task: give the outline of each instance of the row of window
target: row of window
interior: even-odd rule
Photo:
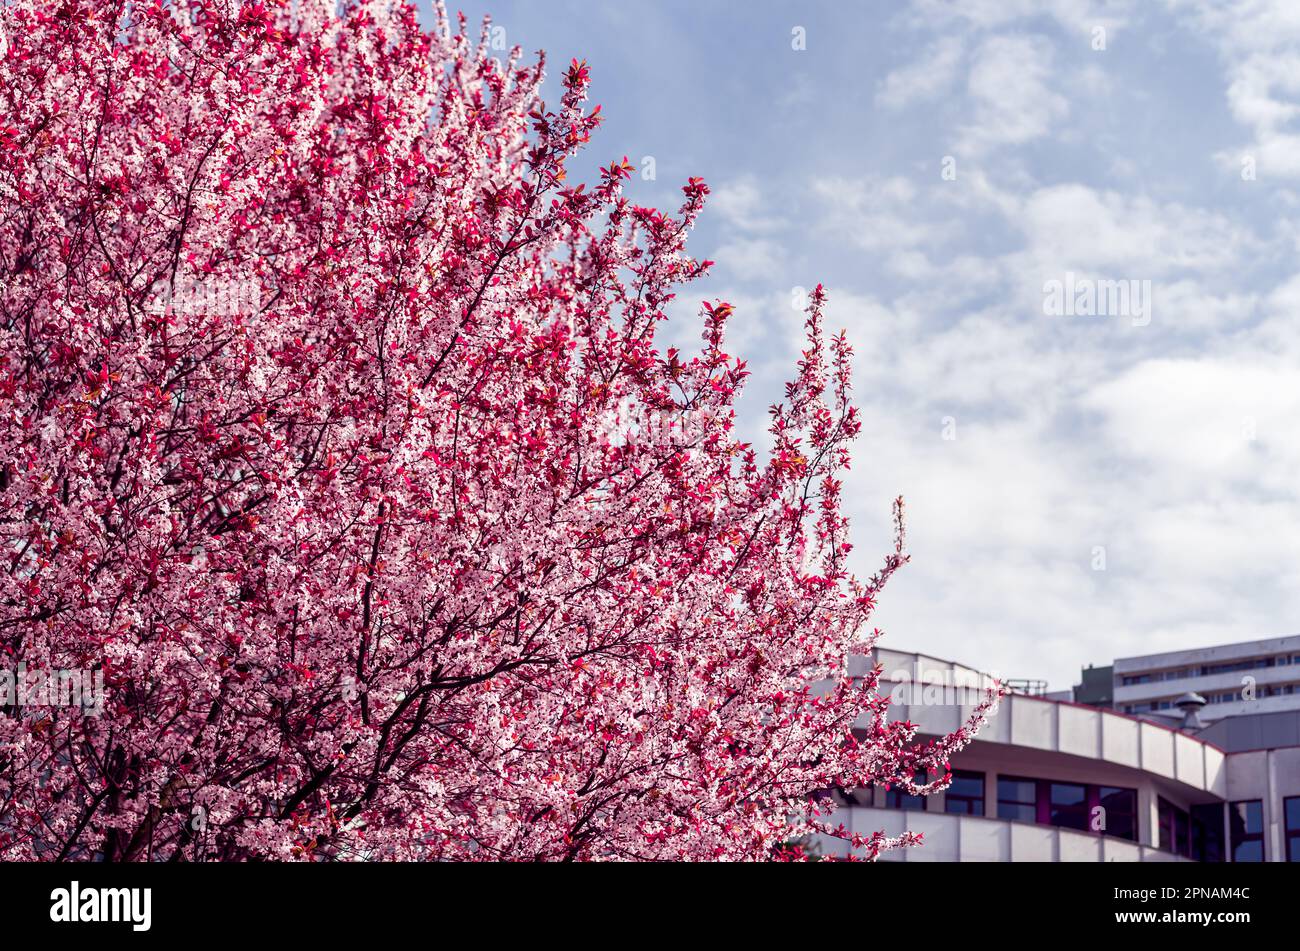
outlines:
[[[1124,705],[1123,712],[1129,714],[1136,714],[1171,709],[1173,704],[1168,700],[1156,701]]]
[[[1044,824],[1138,841],[1136,789],[1008,776],[997,777],[997,819]],[[1266,856],[1262,802],[1258,800],[1195,805],[1186,811],[1159,796],[1158,801],[1158,848],[1202,862],[1263,862]],[[979,771],[954,771],[942,805],[945,813],[985,816],[985,774]],[[1287,862],[1300,862],[1300,796],[1284,799],[1283,818]],[[928,797],[910,795],[895,787],[886,792],[886,808],[926,810]],[[1225,852],[1224,831],[1225,808],[1227,812],[1228,847]],[[913,781],[924,784],[926,777],[919,773]]]
[[[984,772],[955,770],[952,774],[952,779],[944,798],[944,812],[955,813],[984,816]],[[928,797],[911,795],[896,787],[891,787],[886,793],[886,808],[926,810]],[[918,773],[914,778],[914,782],[923,783],[927,781],[924,773]]]
[[[1253,699],[1296,694],[1300,694],[1300,683],[1293,684],[1269,685],[1256,686]],[[1131,714],[1174,709],[1174,699],[1166,699],[1154,701],[1124,705],[1123,712]],[[1209,704],[1240,702],[1246,699],[1239,688],[1227,691],[1207,692],[1203,694]]]
[[[1188,813],[1159,797],[1158,802],[1159,832],[1159,848],[1203,862],[1262,862],[1266,860],[1265,830],[1262,803],[1259,799],[1220,804],[1193,805]],[[1286,862],[1300,862],[1300,795],[1283,799],[1283,831]],[[1223,837],[1225,810],[1228,830],[1228,852],[1224,851]]]
[[[1082,831],[1114,836],[1132,841],[1137,841],[1137,795],[1135,790],[1121,787],[1060,782],[1038,779],[1000,776],[998,780],[998,818],[1052,825]]]
[[[1059,826],[1086,832],[1094,832],[1137,841],[1137,799],[1135,790],[1119,787],[1072,783],[999,775],[997,782],[997,818]],[[985,775],[981,771],[953,771],[951,784],[944,794],[944,812],[985,816]],[[927,797],[909,795],[896,787],[886,792],[886,808],[927,809]],[[917,776],[914,782],[925,782],[925,776]]]
[[[1300,654],[1288,655],[1283,655],[1228,662],[1122,676],[1121,684],[1126,686],[1174,680],[1225,673],[1293,665],[1300,665]]]
[[[1263,862],[1265,858],[1264,831],[1262,803],[1258,800],[1195,805],[1188,812],[1161,797],[1158,801],[1158,846],[1163,850],[1204,862]],[[1228,852],[1224,848],[1224,812],[1226,808],[1228,824]]]

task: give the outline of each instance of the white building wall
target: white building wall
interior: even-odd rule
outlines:
[[[1206,722],[1229,716],[1300,709],[1300,692],[1268,697],[1262,695],[1269,686],[1300,683],[1300,634],[1241,643],[1117,659],[1114,663],[1114,706],[1122,711],[1126,706],[1173,699],[1189,691],[1208,695],[1242,691],[1249,684],[1257,693],[1250,700],[1244,695],[1237,701],[1211,703],[1200,714]],[[1276,666],[1201,675],[1195,671],[1205,666],[1258,659],[1273,658]],[[1187,676],[1138,684],[1123,684],[1126,677],[1183,670],[1192,671]]]
[[[1139,726],[1140,762],[1143,769],[1172,779],[1175,775],[1173,733],[1169,730],[1143,721]]]
[[[1102,732],[1102,757],[1109,761],[1138,769],[1141,763],[1140,739],[1139,732],[1132,722],[1118,716],[1101,715]]]
[[[908,829],[926,834],[926,855],[887,856],[919,861],[974,860],[1053,861],[1160,861],[1178,858],[1158,850],[1158,802],[1162,797],[1184,811],[1194,804],[1258,799],[1264,803],[1266,850],[1269,860],[1284,858],[1282,799],[1300,794],[1300,747],[1228,755],[1211,744],[1163,726],[1116,713],[1038,697],[1010,695],[980,733],[975,743],[955,757],[953,767],[985,774],[985,818],[944,813],[942,793],[930,798],[927,810],[887,810],[883,788],[870,792],[871,807],[853,807],[850,829],[867,834],[880,830],[893,835]],[[1131,842],[1043,825],[996,820],[998,775],[1131,788],[1138,794],[1138,842]],[[965,723],[989,679],[973,669],[918,655],[882,651],[877,655],[886,672],[880,688],[897,698],[890,708],[891,719],[916,722],[922,736],[949,733]]]
[[[853,830],[869,834],[878,830],[894,837],[906,831],[923,833],[925,845],[886,852],[881,857],[882,861],[930,862],[981,861],[1018,862],[1180,861],[1179,857],[1135,843],[1052,827],[979,817],[858,807],[850,807],[847,811],[852,813],[846,825]],[[819,835],[814,847],[822,856],[845,857],[852,851],[847,842]]]
[[[1058,721],[1058,748],[1065,753],[1095,759],[1102,757],[1102,722],[1104,718],[1094,710],[1068,705],[1055,705]],[[1054,705],[1042,704],[1049,707]]]

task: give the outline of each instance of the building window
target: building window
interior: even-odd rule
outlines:
[[[1097,789],[1097,803],[1103,810],[1101,831],[1105,834],[1133,841],[1137,841],[1137,797],[1135,789],[1102,786]]]
[[[1137,841],[1137,793],[1134,789],[1003,776],[998,779],[998,818],[1052,825],[1085,832],[1094,832],[1133,841]]]
[[[984,789],[985,777],[983,772],[959,771],[953,771],[951,784],[945,792],[944,812],[984,816]]]
[[[1190,818],[1187,812],[1160,796],[1158,803],[1159,848],[1180,855],[1190,857],[1191,852]]]
[[[1233,802],[1229,807],[1229,826],[1232,862],[1264,862],[1265,856],[1263,829],[1262,804],[1260,800]]]
[[[1286,856],[1288,862],[1300,862],[1300,796],[1284,798],[1283,806],[1286,846]]]
[[[1200,675],[1205,676],[1247,670],[1270,668],[1275,666],[1275,659],[1270,657],[1209,665],[1205,665],[1200,668]]]
[[[886,791],[886,808],[910,810],[926,810],[925,801],[927,797],[908,794],[901,786],[893,785]],[[913,782],[919,785],[926,783],[926,775],[922,770],[914,774]]]
[[[1009,777],[998,777],[998,818],[1027,822],[1037,822],[1037,780]]]
[[[1061,783],[1053,782],[1048,784],[1049,824],[1084,831],[1089,830],[1089,813],[1087,787],[1081,784]]]
[[[1225,861],[1223,843],[1223,826],[1224,818],[1222,803],[1207,804],[1193,805],[1190,809],[1192,833],[1192,858],[1201,862],[1221,862]]]
[[[873,807],[872,787],[848,789],[838,786],[834,786],[813,794],[812,799],[829,799],[834,802],[837,807],[849,806],[862,807]]]

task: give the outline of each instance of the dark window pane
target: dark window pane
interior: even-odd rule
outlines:
[[[1049,824],[1087,831],[1090,827],[1087,800],[1087,786],[1063,783],[1050,783],[1048,791],[1049,811]]]
[[[1262,833],[1262,805],[1260,801],[1250,801],[1232,804],[1234,828],[1238,825],[1245,834],[1253,835]]]
[[[1055,806],[1086,805],[1086,787],[1082,785],[1053,783],[1050,786],[1050,801]]]
[[[1234,862],[1264,862],[1262,802],[1258,800],[1252,800],[1233,803],[1229,805],[1228,815],[1232,857]]]
[[[1203,862],[1223,862],[1225,858],[1223,838],[1223,806],[1217,803],[1196,805],[1191,806],[1192,830],[1192,859]]]
[[[1036,818],[1036,806],[1000,801],[998,805],[998,818],[1003,819],[1027,822],[1034,822]]]
[[[1233,857],[1233,862],[1263,862],[1263,843],[1259,840],[1248,840],[1234,846]]]
[[[984,777],[983,773],[961,772],[954,772],[951,783],[947,791],[948,795],[956,795],[967,798],[983,798],[984,788]]]
[[[886,795],[886,808],[909,809],[913,810],[924,809],[924,797],[909,794],[897,788],[891,788]]]
[[[1085,809],[1071,809],[1059,807],[1052,807],[1050,814],[1050,824],[1085,831],[1089,829],[1088,815]]]
[[[1136,790],[1118,787],[1100,786],[1097,790],[1097,804],[1104,810],[1102,817],[1104,824],[1100,830],[1105,834],[1136,841]]]
[[[1136,791],[1131,789],[1101,786],[1099,790],[1099,802],[1110,813],[1122,812],[1132,814],[1136,812]]]
[[[1108,812],[1105,817],[1105,826],[1101,831],[1108,835],[1133,841],[1137,838],[1135,818],[1131,814],[1115,813]]]
[[[1013,777],[998,777],[998,818],[1027,822],[1037,822],[1037,794],[1038,784],[1035,780]]]
[[[895,785],[886,791],[886,807],[891,808],[909,810],[924,810],[926,797],[908,794],[901,786]],[[917,784],[925,784],[927,780],[924,772],[917,772],[913,777],[913,782]]]
[[[1158,812],[1159,848],[1182,855],[1190,855],[1190,830],[1188,813],[1160,796],[1158,800]]]
[[[1287,831],[1300,833],[1300,797],[1290,797],[1284,800],[1284,826]]]
[[[1035,785],[1034,781],[1024,780],[1006,779],[1000,778],[998,782],[998,796],[1000,801],[1027,803],[1032,805],[1035,801]]]
[[[954,771],[950,785],[945,794],[945,812],[980,816],[984,815],[984,787],[985,777],[983,773],[971,771]]]

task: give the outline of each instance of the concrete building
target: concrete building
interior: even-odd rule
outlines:
[[[1116,659],[1113,665],[1113,697],[1111,704],[1118,711],[1131,714],[1164,713],[1176,719],[1175,700],[1190,691],[1204,697],[1208,703],[1200,715],[1207,722],[1230,716],[1300,710],[1300,634],[1234,644]],[[1075,699],[1086,702],[1076,687]]]
[[[1071,692],[1071,696],[1066,698],[1082,704],[1109,708],[1113,706],[1114,692],[1114,666],[1097,667],[1091,665],[1081,671],[1081,682],[1075,686]]]
[[[924,833],[924,847],[887,853],[884,861],[1300,861],[1300,713],[1264,714],[1273,720],[1231,718],[1190,733],[1170,723],[1040,695],[1018,693],[1007,697],[975,742],[953,759],[953,783],[945,792],[922,798],[880,788],[834,792],[842,804],[835,817],[853,831],[899,833],[908,830]],[[991,678],[976,670],[922,655],[879,650],[875,658],[884,668],[882,688],[892,695],[891,716],[917,723],[922,737],[946,734],[964,722]],[[817,843],[824,853],[845,854],[847,845],[828,838]]]

